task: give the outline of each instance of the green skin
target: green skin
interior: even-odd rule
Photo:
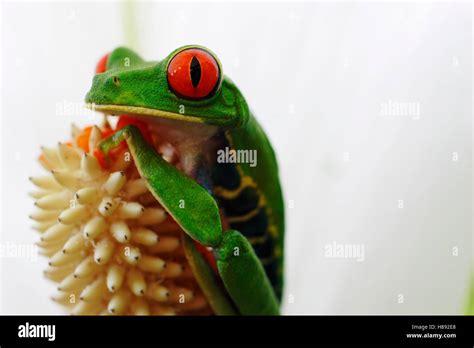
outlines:
[[[225,315],[279,315],[279,301],[259,259],[248,240],[238,231],[230,230],[223,232],[219,208],[213,196],[191,176],[193,166],[187,173],[183,173],[167,162],[148,144],[136,126],[127,126],[102,142],[99,147],[106,154],[123,141],[127,142],[141,176],[145,179],[152,194],[183,229],[183,243],[186,255],[197,280],[216,314]],[[265,198],[269,209],[272,213],[278,234],[277,241],[280,256],[278,262],[280,292],[283,281],[283,206],[277,166],[273,151],[264,133],[250,112],[246,103],[238,88],[225,76],[218,90],[208,99],[196,101],[182,99],[170,91],[167,80],[167,69],[169,61],[182,50],[189,48],[204,48],[197,46],[186,46],[176,50],[161,62],[145,62],[134,52],[125,48],[117,48],[109,56],[105,72],[95,76],[92,87],[85,99],[96,110],[109,114],[122,114],[133,115],[143,120],[157,120],[174,129],[182,129],[187,139],[201,139],[210,133],[231,132],[234,149],[256,149],[258,153],[258,166],[241,165],[242,172],[254,179]],[[215,274],[196,248],[192,240],[214,249],[219,275]],[[191,152],[191,164],[196,163],[203,156],[192,142],[180,150]],[[186,201],[185,209],[179,204]]]
[[[470,288],[468,293],[467,304],[465,312],[466,315],[474,315],[474,276],[471,276]]]

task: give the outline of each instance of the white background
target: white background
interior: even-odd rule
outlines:
[[[26,195],[33,188],[26,178],[43,172],[36,162],[40,145],[52,145],[69,137],[70,123],[86,124],[99,121],[99,116],[87,117],[81,112],[67,116],[57,115],[55,107],[63,102],[81,102],[90,85],[96,61],[105,53],[119,45],[130,44],[147,59],[159,60],[179,46],[191,43],[206,45],[219,55],[226,73],[238,85],[272,141],[278,156],[287,209],[285,314],[399,314],[403,313],[450,314],[462,313],[467,292],[472,244],[472,134],[471,111],[472,13],[470,4],[280,3],[141,3],[132,8],[123,3],[27,3],[5,3],[2,7],[2,117],[1,243],[33,243],[39,239],[27,216],[33,209],[33,200]],[[0,314],[61,314],[63,310],[48,299],[56,287],[42,277],[47,260],[3,256],[1,260]],[[363,260],[325,258],[325,245],[333,243],[363,244],[365,252]],[[416,102],[420,109],[419,116],[384,115],[381,108],[390,101],[397,103]],[[453,152],[458,153],[459,161],[452,161]],[[458,247],[459,256],[453,256],[453,247]],[[123,30],[126,25],[136,30]]]

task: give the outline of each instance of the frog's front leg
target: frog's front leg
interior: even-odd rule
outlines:
[[[279,315],[279,304],[267,276],[261,263],[247,239],[238,231],[232,230],[222,233],[222,229],[218,206],[212,196],[200,185],[191,178],[180,172],[157,154],[152,146],[148,144],[135,126],[129,125],[118,131],[112,136],[101,143],[100,148],[105,155],[113,148],[119,145],[123,140],[127,141],[130,150],[140,175],[144,178],[151,192],[164,208],[170,213],[186,234],[201,244],[214,249],[216,255],[218,271],[226,290],[240,313],[248,315]],[[224,297],[219,294],[222,300],[219,306],[223,313],[232,313],[231,307],[223,305]],[[217,295],[217,288],[214,284],[206,284],[205,280],[201,285]],[[197,276],[198,280],[205,278]],[[210,278],[208,274],[207,279],[208,283]]]
[[[191,178],[183,174],[157,154],[154,148],[146,142],[138,128],[132,125],[128,125],[103,141],[99,146],[102,152],[107,155],[111,149],[119,145],[122,141],[126,141],[140,175],[144,178],[150,191],[167,212],[171,214],[180,227],[192,238],[203,245],[214,247],[219,245],[222,240],[222,229],[218,206],[212,196],[200,185]]]

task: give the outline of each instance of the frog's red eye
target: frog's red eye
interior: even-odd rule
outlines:
[[[168,84],[174,93],[183,98],[197,100],[212,96],[218,88],[221,80],[221,76],[219,65],[215,58],[208,52],[202,49],[196,48],[190,48],[177,53],[171,60],[168,66]]]
[[[97,74],[102,73],[106,71],[106,67],[109,55],[107,52],[101,59],[100,59],[96,66],[96,68],[95,73]]]

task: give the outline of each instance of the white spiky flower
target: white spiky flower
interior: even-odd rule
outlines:
[[[165,212],[151,194],[127,153],[117,157],[110,169],[104,169],[92,152],[102,137],[106,126],[89,129],[88,146],[79,146],[78,139],[85,132],[73,126],[71,144],[59,143],[56,148],[42,148],[40,163],[49,171],[49,175],[29,178],[40,189],[32,193],[37,209],[30,217],[37,222],[35,228],[42,234],[38,243],[41,253],[51,258],[44,275],[58,283],[58,293],[52,297],[56,301],[69,307],[70,313],[77,315],[110,314],[136,315],[211,314],[208,303],[196,282],[186,260],[180,239],[182,231]]]

